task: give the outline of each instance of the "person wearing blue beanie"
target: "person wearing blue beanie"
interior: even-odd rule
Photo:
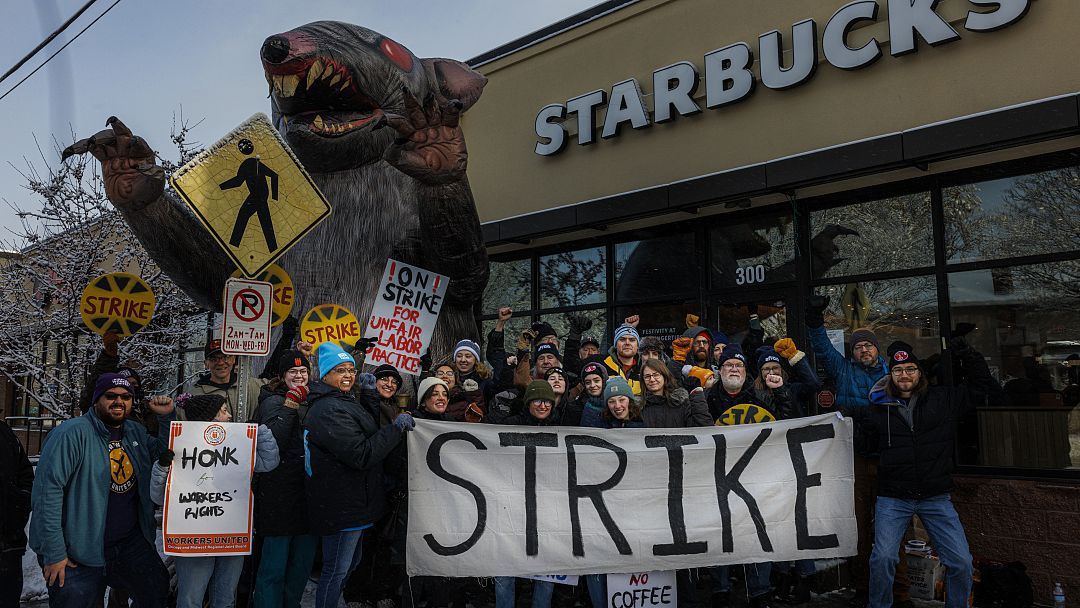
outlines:
[[[319,345],[317,352],[320,378],[324,378],[334,367],[344,363],[352,363],[354,367],[356,364],[354,358],[339,345],[333,342],[325,342]]]
[[[780,356],[772,346],[763,346],[757,349],[757,369],[761,370],[766,363],[773,362],[780,364],[781,360]]]
[[[640,337],[635,327],[628,324],[624,324],[616,328],[613,337],[613,345],[617,346],[620,338],[626,335],[632,336],[636,341],[640,342]]]
[[[640,342],[640,337],[635,327],[629,324],[622,324],[613,333],[613,346],[609,351],[609,355],[602,363],[608,368],[609,378],[618,376],[623,378],[629,385],[633,394],[638,395],[642,393],[640,374],[639,346]]]

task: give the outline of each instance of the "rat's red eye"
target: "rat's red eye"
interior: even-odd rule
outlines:
[[[411,71],[413,64],[411,53],[401,45],[389,38],[384,37],[381,41],[379,46],[384,55],[400,69],[407,72]]]

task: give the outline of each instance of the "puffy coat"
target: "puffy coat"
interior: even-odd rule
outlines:
[[[309,528],[307,512],[304,461],[303,425],[310,408],[305,403],[295,409],[284,405],[287,386],[283,383],[273,383],[263,388],[257,413],[260,430],[265,426],[272,434],[277,443],[280,462],[273,470],[257,475],[254,483],[255,495],[255,526],[259,534],[269,536],[292,536],[308,534]]]
[[[274,436],[268,427],[260,424],[257,429],[256,442],[256,458],[253,469],[253,473],[263,473],[273,470],[278,466],[280,461],[279,448]],[[164,466],[154,461],[150,486],[150,498],[157,505],[161,506],[164,502],[167,481],[170,467]]]
[[[955,468],[955,437],[958,424],[968,410],[987,401],[996,402],[1002,395],[1000,387],[992,377],[981,355],[977,354],[964,362],[969,375],[967,386],[930,386],[924,395],[913,395],[906,405],[901,399],[890,397],[884,391],[888,378],[881,379],[870,392],[870,406],[846,408],[843,413],[854,418],[856,424],[876,434],[880,457],[878,471],[878,495],[897,498],[920,499],[950,492],[953,486],[951,474]]]
[[[627,371],[625,371],[616,354],[614,346],[609,351],[609,355],[603,360],[603,364],[607,367],[609,378],[620,376],[626,380],[634,394],[640,396],[642,393],[643,387],[641,379],[640,358],[636,356],[634,365]]]
[[[721,382],[715,383],[707,396],[710,414],[718,424],[728,424],[721,421],[725,412],[734,406],[745,404],[759,407],[767,411],[776,420],[795,418],[797,410],[793,406],[790,395],[786,386],[774,391],[767,390],[759,392],[754,389],[751,381],[747,379],[739,393],[732,395],[725,390]],[[744,420],[734,423],[739,424],[750,422]]]
[[[392,425],[380,426],[377,392],[346,393],[320,382],[314,382],[308,397],[310,410],[306,419],[306,441],[308,473],[308,512],[313,534],[328,535],[347,529],[371,525],[382,516],[386,508],[383,465],[385,459],[401,441],[404,433]]]
[[[677,388],[666,398],[661,395],[646,394],[642,417],[647,428],[684,428],[706,426],[711,426],[713,421],[703,390],[695,390],[688,393],[685,388]]]
[[[30,525],[29,545],[47,565],[69,558],[80,565],[105,566],[104,546],[106,515],[110,491],[111,469],[109,454],[109,429],[92,409],[82,416],[68,420],[49,433],[41,453],[32,491],[33,516]],[[157,535],[153,504],[150,498],[151,467],[165,446],[157,438],[150,436],[142,425],[131,420],[125,420],[122,426],[122,446],[131,462],[138,488],[140,529],[147,541],[153,544]]]
[[[34,480],[33,468],[21,443],[15,434],[7,424],[0,420],[0,553],[14,552],[17,556],[23,554],[26,547],[27,539],[24,530],[31,511],[31,490]]]
[[[875,365],[868,367],[847,358],[833,347],[823,326],[809,328],[810,344],[815,355],[826,371],[834,380],[837,393],[837,407],[842,408],[869,405],[868,395],[877,381],[889,374],[885,358],[880,356]]]

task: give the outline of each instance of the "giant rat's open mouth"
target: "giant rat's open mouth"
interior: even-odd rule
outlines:
[[[264,63],[265,74],[270,87],[273,101],[285,124],[290,128],[300,128],[322,137],[339,137],[373,124],[384,113],[372,100],[359,90],[349,69],[333,59],[325,56],[309,56],[296,58],[279,64]]]

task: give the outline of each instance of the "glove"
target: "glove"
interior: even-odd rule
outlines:
[[[805,356],[804,352],[798,350],[793,340],[789,338],[784,338],[775,342],[773,348],[778,354],[788,360],[789,364],[793,365],[802,360]]]
[[[394,418],[393,424],[398,430],[404,432],[413,430],[415,427],[415,422],[412,416],[407,413],[400,413]]]
[[[465,414],[465,421],[471,423],[481,422],[484,417],[484,413],[477,403],[473,402],[468,405]]]
[[[685,322],[688,329],[699,325],[700,317],[694,314],[687,314],[685,318]]]
[[[112,357],[118,357],[118,346],[122,338],[118,332],[110,331],[103,335],[103,341],[104,345],[103,349],[106,354]]]
[[[174,459],[174,452],[170,449],[166,449],[160,453],[157,462],[163,467],[168,468],[171,464]]]
[[[292,401],[293,403],[300,404],[304,402],[309,392],[308,386],[300,385],[289,390],[286,394],[286,400]]]
[[[576,314],[578,315],[567,315],[567,319],[569,326],[569,333],[578,336],[592,328],[593,325],[592,320],[584,315]]]
[[[805,313],[805,321],[807,326],[811,328],[823,327],[824,323],[824,311],[828,306],[830,299],[828,296],[811,295],[807,301]]]
[[[692,341],[691,337],[681,337],[676,339],[671,343],[673,354],[672,358],[677,361],[682,362],[686,361],[691,347]]]
[[[432,363],[430,352],[430,348],[429,347],[419,359],[421,370],[430,370]]]
[[[360,338],[353,347],[353,352],[369,353],[378,343],[378,338],[374,337],[369,338]]]
[[[530,350],[532,343],[538,335],[538,331],[533,329],[529,329],[522,332],[517,341],[516,346],[518,351],[526,350]]]
[[[749,318],[749,329],[753,331],[762,331],[762,325],[758,314],[752,313]]]
[[[358,379],[358,384],[362,390],[376,390],[376,377],[370,373],[360,373]]]

